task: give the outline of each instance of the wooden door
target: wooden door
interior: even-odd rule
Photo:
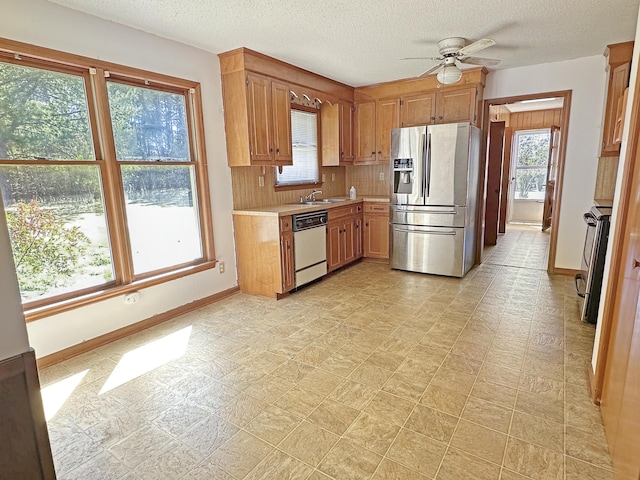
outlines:
[[[341,130],[340,145],[341,149],[340,156],[340,164],[351,164],[354,160],[353,135],[354,109],[352,104],[340,103],[340,124]]]
[[[615,142],[615,134],[614,136],[618,100],[623,94],[629,83],[630,67],[630,62],[615,66],[610,73],[610,78],[608,86],[607,98],[603,130],[603,140],[601,156],[615,156],[619,154],[620,150],[620,144]]]
[[[401,100],[401,126],[406,127],[433,124],[436,120],[436,92],[406,97]]]
[[[399,120],[400,102],[398,98],[390,99],[378,100],[376,110],[376,163],[389,163],[391,154],[390,150],[391,144],[391,130],[399,127]]]
[[[364,253],[363,242],[363,218],[361,214],[355,218],[355,258],[357,259],[362,258]]]
[[[365,215],[364,220],[365,224],[364,245],[364,256],[372,258],[385,259],[389,259],[389,220],[387,216],[369,216]]]
[[[501,193],[500,199],[499,222],[498,233],[506,233],[506,226],[508,215],[509,196],[511,181],[511,158],[512,142],[514,133],[511,127],[505,127],[502,174]]]
[[[273,149],[274,160],[277,165],[292,165],[293,161],[292,154],[291,119],[290,94],[290,89],[288,85],[272,81],[271,84],[271,91],[273,127],[274,142],[270,149]]]
[[[282,293],[289,291],[295,287],[294,255],[293,246],[293,231],[288,231],[281,233],[281,256],[282,278]]]
[[[560,130],[558,126],[552,126],[550,130],[550,142],[546,177],[545,196],[543,209],[542,228],[543,232],[549,229],[552,222],[552,218],[555,189],[557,166],[559,152]]]
[[[327,270],[330,271],[337,269],[342,265],[341,240],[342,220],[333,220],[328,222],[327,231]]]
[[[489,141],[487,165],[487,179],[486,183],[487,187],[486,199],[485,218],[484,245],[496,245],[497,241],[499,217],[502,177],[502,170],[504,146],[505,124],[504,120],[496,122],[490,122],[489,133]]]
[[[437,96],[436,117],[436,123],[446,123],[463,122],[468,121],[474,123],[476,122],[476,87],[452,90],[439,92]]]
[[[355,224],[355,218],[352,217],[344,220],[342,228],[342,233],[343,239],[342,243],[343,249],[343,264],[347,264],[354,261],[356,258],[356,247]]]
[[[376,138],[375,127],[376,129],[376,106],[375,101],[357,104],[355,108],[355,138],[356,154],[355,163],[374,163],[376,156],[375,144]]]
[[[250,148],[252,164],[273,164],[273,154],[270,150],[272,144],[271,107],[271,99],[270,80],[260,76],[249,74],[247,77],[247,92]]]

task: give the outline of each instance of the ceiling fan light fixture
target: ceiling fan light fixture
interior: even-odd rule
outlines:
[[[449,64],[451,65],[446,65],[438,72],[437,76],[437,80],[441,83],[447,85],[453,84],[459,81],[462,77],[462,71],[454,64]]]

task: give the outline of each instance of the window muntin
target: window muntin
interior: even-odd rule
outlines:
[[[516,140],[515,145],[516,151],[515,168],[515,178],[514,199],[519,200],[524,200],[539,201],[544,200],[545,195],[547,166],[548,162],[550,139],[550,133],[549,129],[521,131],[516,132]]]
[[[0,165],[0,188],[3,197],[21,295],[23,302],[29,302],[107,284],[113,281],[114,273],[98,165],[65,165]]]
[[[109,81],[107,85],[112,126],[117,160],[124,161],[165,162],[190,162],[188,128],[185,95],[148,88]]]
[[[315,112],[309,112],[292,108],[291,113],[291,125],[293,165],[282,167],[282,173],[276,170],[276,186],[319,183],[318,135],[318,114]]]
[[[0,159],[27,160],[45,159],[50,160],[93,160],[94,156],[85,85],[83,76],[0,62]]]
[[[127,222],[133,260],[134,274],[138,275],[194,261],[202,257],[202,250],[197,203],[195,192],[195,168],[189,165],[180,166],[172,165],[122,165],[121,169],[126,203]]]
[[[59,214],[55,226],[62,232],[78,227],[78,238],[66,238],[94,262],[76,258],[65,279],[45,291],[23,288],[23,302],[29,318],[41,318],[47,311],[58,312],[111,296],[118,291],[151,285],[188,274],[192,267],[203,269],[213,265],[214,256],[203,143],[201,101],[198,84],[127,67],[118,70],[115,65],[42,49],[39,59],[16,53],[12,43],[8,52],[0,39],[0,66],[6,78],[13,72],[29,72],[59,86],[67,77],[76,82],[72,92],[82,92],[83,101],[70,102],[84,107],[74,110],[75,126],[82,124],[79,132],[62,131],[67,135],[47,137],[55,144],[62,144],[64,139],[74,139],[73,134],[84,137],[89,144],[88,154],[52,154],[48,152],[66,151],[76,144],[55,145],[43,155],[39,152],[20,158],[15,155],[0,156],[0,186],[8,216],[20,208],[24,218],[28,207],[33,207],[38,215]],[[110,117],[108,84],[122,86],[127,99],[152,98],[142,106],[131,100],[128,106],[130,113],[146,109],[155,114],[157,109],[165,109],[164,115],[156,115],[171,133],[171,149],[158,149],[158,135],[144,135],[141,140],[151,146],[152,155],[138,155],[125,152],[121,161],[111,153],[116,151],[113,130],[101,120]],[[167,224],[181,230],[179,239],[162,233],[154,244],[172,252],[156,263],[144,262],[131,251],[141,243],[131,246],[129,228],[133,225],[131,205],[145,206],[146,211],[179,207],[181,215],[173,215]],[[163,181],[142,188],[147,204],[140,203],[140,191],[124,191],[124,186],[132,187],[119,173],[139,165],[172,169],[181,166],[185,171],[175,176],[167,169]],[[19,103],[6,101],[7,93],[17,82],[0,83],[0,112],[6,112],[10,104],[20,114]],[[0,120],[0,137],[6,130],[3,120],[10,117],[6,113]],[[40,111],[46,112],[55,108],[45,102]],[[69,167],[65,175],[55,170],[56,166]],[[16,175],[15,166],[25,167]],[[89,207],[86,198],[91,196],[93,200]],[[91,223],[87,218],[88,214],[95,215]],[[167,248],[167,238],[175,243]],[[145,160],[155,161],[153,166],[146,164]],[[121,100],[116,108],[128,104]],[[156,221],[156,231],[163,226]],[[45,275],[42,267],[36,274]],[[41,288],[44,281],[35,279]],[[112,93],[119,101],[124,97]],[[101,66],[110,68],[108,74]],[[171,188],[172,179],[178,183]],[[128,119],[136,121],[135,114]]]

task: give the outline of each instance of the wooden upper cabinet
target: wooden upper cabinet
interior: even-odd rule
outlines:
[[[443,91],[437,93],[436,118],[436,123],[444,123],[467,122],[476,123],[476,86],[472,87]]]
[[[631,61],[633,49],[633,42],[625,42],[619,44],[609,45],[605,51],[605,55],[607,58],[607,69],[608,76],[606,100],[603,127],[603,138],[601,156],[618,156],[620,151],[620,142],[616,139],[615,130],[618,106],[626,88],[628,87],[631,67]]]
[[[355,129],[356,163],[374,163],[376,159],[376,101],[370,101],[368,102],[360,103],[356,105],[355,114]]]
[[[321,114],[321,118],[322,166],[335,166],[349,164],[353,163],[353,106],[349,104],[339,103],[331,105],[325,102],[321,106],[320,110]]]
[[[288,85],[271,80],[271,99],[274,139],[272,149],[274,163],[277,165],[291,165],[293,160],[292,153],[291,118],[290,89]]]
[[[401,99],[401,127],[407,127],[434,124],[436,120],[436,92],[422,94],[405,97]]]
[[[400,105],[400,100],[397,98],[390,99],[378,100],[376,107],[376,163],[385,163],[390,161],[391,134],[391,130],[399,127]]]
[[[267,78],[250,75],[247,78],[247,110],[249,122],[249,130],[250,150],[251,160],[257,162],[271,162],[273,153],[269,151],[272,142],[271,137],[271,116],[270,99],[271,95],[270,86],[270,82]]]
[[[341,148],[340,157],[340,163],[351,164],[354,160],[353,136],[354,126],[354,108],[353,104],[340,102],[339,106],[340,110],[340,121],[341,133],[340,144]]]

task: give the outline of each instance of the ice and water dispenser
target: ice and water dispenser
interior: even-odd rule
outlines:
[[[413,159],[411,158],[393,159],[393,194],[411,194],[413,189]]]

